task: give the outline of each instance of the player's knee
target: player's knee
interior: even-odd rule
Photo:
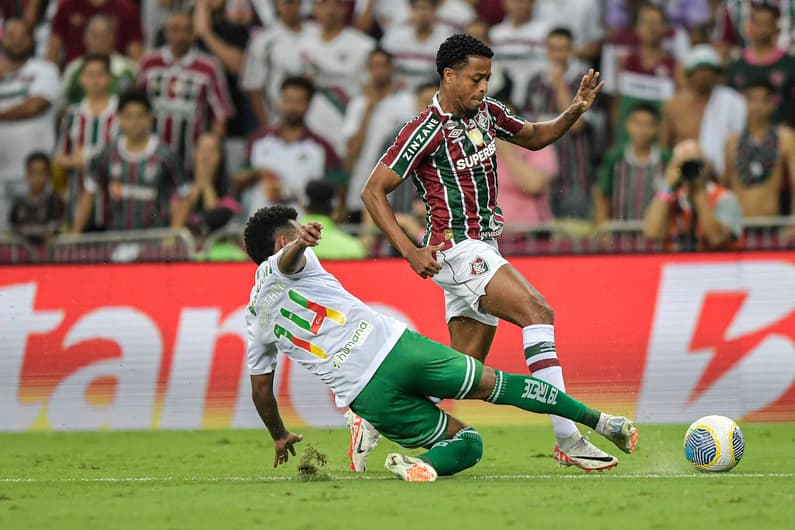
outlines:
[[[458,440],[463,448],[460,454],[460,465],[462,470],[472,467],[478,463],[481,459],[483,454],[483,442],[479,433],[475,430],[471,428],[467,428],[455,434],[454,439]]]
[[[521,324],[523,326],[539,324],[554,324],[554,312],[550,305],[540,296],[529,295],[523,305],[523,316]]]

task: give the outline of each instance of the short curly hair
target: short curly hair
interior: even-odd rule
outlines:
[[[437,73],[441,79],[445,68],[459,68],[466,64],[469,56],[475,56],[489,58],[493,58],[494,52],[485,43],[467,34],[460,33],[449,36],[440,46],[436,55],[436,63]]]
[[[261,208],[249,218],[244,231],[244,238],[247,255],[258,265],[268,259],[274,252],[275,239],[280,231],[291,231],[295,229],[291,222],[299,216],[294,208],[282,205]]]

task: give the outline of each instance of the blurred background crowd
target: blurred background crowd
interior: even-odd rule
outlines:
[[[557,144],[534,152],[499,142],[500,202],[507,221],[501,247],[507,253],[778,248],[793,244],[795,178],[795,0],[0,0],[0,233],[0,261],[54,260],[245,259],[239,247],[240,223],[262,206],[280,203],[296,206],[304,218],[318,220],[328,227],[321,257],[353,259],[393,254],[363,210],[358,191],[400,127],[429,104],[438,86],[434,53],[451,33],[469,32],[495,49],[489,92],[532,122],[551,119],[568,106],[584,72],[598,67],[606,84],[597,104]],[[401,226],[417,240],[423,235],[425,210],[409,182],[390,196]],[[698,188],[705,201],[688,200]]]

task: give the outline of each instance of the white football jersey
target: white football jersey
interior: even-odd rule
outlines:
[[[348,406],[359,394],[406,329],[406,325],[376,312],[345,290],[338,280],[324,269],[312,249],[305,249],[306,264],[300,272],[288,275],[281,272],[278,267],[279,252],[260,265],[257,270],[246,316],[248,337],[247,356],[250,375],[259,375],[274,372],[278,353],[282,352],[292,360],[302,365],[328,385],[336,396],[336,404],[340,407]]]

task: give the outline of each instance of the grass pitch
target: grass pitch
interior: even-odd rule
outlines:
[[[310,444],[328,459],[310,482],[298,478],[298,457],[276,471],[271,468],[274,453],[266,431],[32,433],[0,435],[0,528],[5,530],[49,528],[66,529],[224,529],[228,528],[311,529],[448,529],[556,528],[763,529],[792,528],[795,511],[795,466],[791,455],[795,444],[795,424],[743,424],[747,448],[742,462],[728,474],[705,474],[692,471],[682,456],[681,442],[686,426],[641,426],[639,452],[622,456],[618,468],[602,475],[555,467],[551,457],[552,439],[549,426],[484,428],[485,456],[479,465],[455,477],[428,484],[408,484],[392,478],[382,467],[386,453],[397,447],[383,440],[370,457],[370,471],[355,476],[346,469],[347,430],[303,429],[302,450]],[[609,451],[609,444],[594,433],[593,440]]]

